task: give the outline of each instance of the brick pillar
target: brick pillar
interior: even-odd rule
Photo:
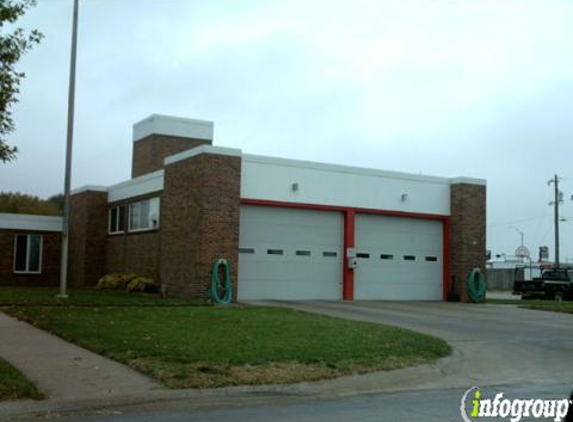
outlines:
[[[469,273],[474,267],[478,267],[485,272],[486,248],[486,185],[452,182],[450,190],[451,216],[450,221],[451,257],[450,272],[454,286],[454,290],[459,296],[460,300],[464,302],[468,301],[466,284]]]
[[[231,269],[231,276],[235,293],[237,284],[240,196],[241,162],[240,156],[203,153],[165,166],[165,179],[161,210],[162,214],[161,259],[161,279],[163,284],[167,285],[170,292],[187,297],[192,297],[204,300],[208,299],[213,261],[220,258],[228,259]]]
[[[105,259],[105,242],[107,234],[108,215],[107,206],[107,192],[91,190],[86,190],[71,196],[69,255],[69,278],[71,287],[84,287],[96,285],[99,278],[104,275]]]

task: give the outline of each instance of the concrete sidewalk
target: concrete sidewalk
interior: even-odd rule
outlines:
[[[0,356],[21,370],[29,379],[33,380],[48,399],[87,400],[102,400],[120,395],[141,395],[161,387],[152,380],[120,364],[58,338],[29,324],[17,320],[0,312]]]

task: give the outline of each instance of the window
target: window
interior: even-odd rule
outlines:
[[[255,252],[256,251],[252,248],[239,248],[239,253],[250,254],[254,254]]]
[[[14,265],[14,273],[28,273],[37,274],[41,273],[42,255],[42,249],[43,239],[41,235],[16,235],[15,238]]]
[[[356,256],[357,258],[361,258],[368,259],[370,258],[370,254],[368,253],[357,253]]]
[[[283,255],[284,251],[281,249],[268,249],[267,252],[267,254],[272,255]]]
[[[337,252],[325,251],[323,253],[324,258],[325,257],[335,257],[337,256]]]
[[[123,233],[125,230],[125,206],[116,206],[109,209],[108,233],[112,234],[119,233]]]
[[[129,209],[129,232],[137,231],[150,230],[159,228],[159,212],[160,202],[159,198],[151,198],[130,204]]]
[[[425,260],[431,262],[436,262],[438,260],[436,256],[427,256],[426,255]]]
[[[309,256],[311,255],[311,251],[307,250],[298,250],[295,252],[296,256]]]
[[[405,255],[404,258],[404,260],[411,261],[415,261],[416,259],[417,258],[413,255]]]
[[[393,260],[394,258],[395,257],[391,254],[381,254],[380,257],[382,260]]]

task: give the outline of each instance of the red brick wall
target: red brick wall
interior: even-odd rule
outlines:
[[[160,235],[160,231],[152,231],[139,233],[111,235],[106,238],[106,257],[105,274],[120,272],[129,273],[134,273],[150,277],[159,282]]]
[[[478,267],[485,272],[486,249],[486,186],[460,183],[451,185],[450,197],[451,201],[451,264],[450,269],[455,292],[459,294],[462,301],[468,301],[467,290],[467,279],[470,272],[473,268]]]
[[[0,263],[0,285],[39,286],[56,286],[59,284],[61,251],[61,233],[57,232],[0,229]],[[13,270],[14,266],[14,251],[15,243],[14,239],[17,234],[37,234],[43,236],[42,253],[42,269],[41,274],[14,274]]]
[[[212,141],[154,134],[133,143],[132,166],[132,177],[136,177],[159,170],[163,168],[163,161],[165,157],[193,148],[197,146],[206,144],[210,145]]]
[[[237,157],[206,154],[202,154],[165,167],[165,182],[162,207],[161,266],[161,281],[167,285],[170,292],[188,297],[208,299],[212,265],[216,259],[223,258],[229,261],[231,268],[231,276],[236,290],[238,258],[241,159]]]
[[[160,203],[160,226],[158,230],[147,231],[131,233],[127,231],[129,220],[129,204],[143,199],[159,197],[161,202],[162,192],[156,192],[156,193],[144,195],[108,204],[108,209],[112,207],[121,205],[125,206],[124,225],[126,232],[106,236],[105,273],[134,273],[152,278],[160,283],[160,274],[159,270],[160,262],[160,246],[162,218],[162,203]]]
[[[85,191],[71,196],[69,255],[69,267],[68,271],[69,285],[73,287],[95,286],[100,277],[104,275],[105,263],[105,243],[107,232],[108,217],[107,204],[107,192]]]

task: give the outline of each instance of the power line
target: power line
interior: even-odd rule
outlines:
[[[496,223],[485,226],[489,228],[491,227],[506,226],[518,223],[530,221],[537,220],[549,217],[549,214],[545,214],[547,215],[532,217],[516,220],[511,221],[503,223]]]

